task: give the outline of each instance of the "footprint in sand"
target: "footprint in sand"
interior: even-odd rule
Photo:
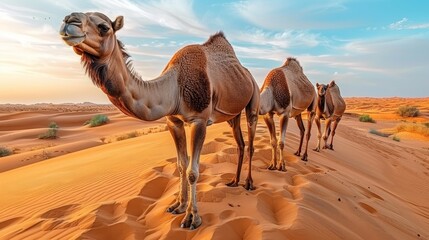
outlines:
[[[76,210],[79,205],[80,204],[70,204],[72,205],[67,205],[52,209],[42,214],[41,215],[40,217],[44,219],[50,219],[48,218],[56,219],[61,218],[65,216],[69,215],[75,210]]]
[[[357,203],[365,210],[370,213],[372,214],[376,214],[377,212],[377,210],[369,205],[365,203],[361,202]]]
[[[246,217],[237,217],[218,225],[214,230],[213,234],[212,239],[223,239],[227,235],[229,240],[235,240],[248,239],[252,235],[251,239],[262,239],[262,230],[260,226],[259,227],[259,222],[255,219],[250,218]]]
[[[291,226],[297,217],[297,208],[295,204],[290,202],[289,200],[285,198],[280,194],[270,194],[262,192],[257,195],[257,203],[256,208],[262,215],[266,220],[276,225],[280,225],[285,228]]]
[[[168,183],[170,182],[170,178],[163,176],[153,176],[154,174],[152,173],[148,174],[148,178],[143,177],[143,179],[151,179],[149,180],[145,180],[145,182],[140,191],[139,196],[140,196],[152,199],[159,199],[166,190],[167,188]]]
[[[214,140],[217,142],[225,142],[229,139],[223,138],[215,138]]]

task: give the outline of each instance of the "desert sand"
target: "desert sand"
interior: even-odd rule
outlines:
[[[15,154],[0,158],[0,239],[429,239],[429,139],[416,137],[401,138],[401,142],[371,134],[367,130],[389,128],[402,121],[429,122],[429,98],[406,100],[419,107],[422,114],[419,118],[406,119],[396,116],[394,111],[402,102],[396,99],[349,98],[345,100],[349,106],[337,129],[333,150],[309,151],[309,162],[303,162],[293,154],[298,146],[299,132],[294,119],[289,122],[286,143],[287,172],[271,171],[266,169],[271,158],[271,151],[268,131],[261,118],[258,124],[253,165],[253,174],[256,190],[247,192],[243,187],[231,188],[224,184],[234,176],[237,160],[236,145],[227,122],[209,126],[200,161],[200,177],[197,185],[199,210],[204,223],[194,231],[179,228],[183,215],[172,215],[164,211],[174,201],[179,184],[174,143],[162,120],[155,122],[142,122],[125,116],[114,109],[95,108],[66,111],[51,109],[12,109],[0,111],[0,145],[15,149]],[[39,140],[36,136],[45,130],[50,121],[56,121],[60,127],[59,138],[54,140]],[[112,121],[106,125],[91,129],[81,124],[97,113],[107,114]],[[375,115],[376,123],[359,123],[357,115],[363,113]],[[119,137],[134,131],[142,132],[139,136],[118,141]],[[316,143],[316,129],[314,126],[310,143],[311,149]],[[244,161],[241,184],[246,176],[247,160]],[[247,129],[243,120],[241,129]]]

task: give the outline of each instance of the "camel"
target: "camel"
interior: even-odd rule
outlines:
[[[318,140],[316,148],[313,150],[318,152],[320,151],[321,139],[321,127],[320,120],[321,118],[326,120],[325,125],[325,130],[323,135],[324,143],[323,149],[329,149],[333,150],[333,140],[337,126],[341,119],[341,118],[345,111],[346,107],[345,101],[341,96],[339,88],[335,82],[336,81],[331,81],[328,85],[316,83],[317,91],[318,94],[317,99],[317,104],[316,111],[315,122],[318,128]],[[329,145],[327,144],[328,140],[331,130],[331,123],[333,123],[331,141]]]
[[[72,13],[64,18],[60,31],[63,40],[80,56],[86,72],[95,84],[107,95],[108,99],[126,115],[146,121],[151,121],[166,117],[167,125],[175,144],[177,153],[177,166],[180,176],[180,181],[177,199],[172,205],[167,208],[167,212],[175,214],[185,213],[180,227],[194,229],[201,225],[202,220],[198,213],[196,201],[196,185],[199,175],[199,166],[200,154],[206,135],[206,127],[214,123],[228,122],[232,129],[234,138],[238,145],[239,154],[237,171],[235,177],[226,185],[231,186],[238,186],[244,153],[244,142],[240,126],[241,111],[245,109],[248,131],[248,151],[249,167],[247,179],[244,185],[245,189],[250,190],[254,188],[251,173],[251,162],[254,151],[253,142],[257,126],[259,99],[259,88],[251,74],[238,60],[232,47],[222,32],[213,35],[203,44],[188,45],[176,52],[164,69],[159,77],[145,82],[134,70],[128,54],[124,49],[123,45],[116,37],[115,33],[123,27],[124,19],[121,15],[112,22],[105,14],[94,12],[87,13]],[[184,124],[190,124],[190,143],[191,155],[189,161]]]
[[[264,116],[264,120],[269,130],[271,138],[272,154],[272,159],[268,169],[273,170],[277,169],[281,171],[286,171],[285,160],[283,154],[283,150],[285,145],[286,131],[289,118],[294,117],[300,130],[300,144],[298,149],[295,153],[296,156],[300,156],[305,132],[305,128],[302,119],[301,113],[306,109],[308,113],[308,128],[306,138],[306,143],[304,153],[301,159],[307,161],[307,156],[308,142],[310,138],[311,127],[315,109],[316,94],[312,83],[307,79],[299,62],[294,58],[289,57],[283,65],[270,71],[266,77],[263,85],[261,89],[260,109],[259,114]],[[277,144],[275,125],[273,118],[274,113],[278,115],[280,119],[280,139]],[[277,168],[277,146],[279,149],[279,165]]]

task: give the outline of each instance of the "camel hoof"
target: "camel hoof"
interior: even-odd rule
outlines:
[[[179,202],[176,202],[166,209],[166,213],[167,212],[174,214],[180,214],[184,212],[185,212],[186,206],[186,205],[181,206]]]
[[[333,150],[334,150],[333,147],[332,143],[328,148],[328,149]]]
[[[271,170],[275,170],[278,168],[274,165],[276,164],[270,164],[270,166],[266,169]]]
[[[235,179],[231,180],[230,182],[226,183],[226,186],[231,187],[237,187],[238,185],[238,181]]]
[[[301,159],[303,161],[307,162],[308,161],[307,154],[304,154]]]
[[[251,179],[246,179],[246,182],[244,186],[243,186],[246,190],[251,191],[249,190],[254,190],[255,188],[253,185],[253,180]]]
[[[278,170],[283,172],[287,172],[287,170],[285,166],[283,165],[279,167]]]
[[[300,151],[299,153],[298,151],[294,153],[294,155],[299,156],[300,156]]]
[[[314,149],[313,150],[313,151],[320,152],[320,148],[316,148]]]
[[[182,222],[180,226],[182,228],[188,228],[191,230],[193,230],[197,228],[202,224],[202,220],[200,216],[197,213],[194,217],[192,214],[187,214],[182,221]]]

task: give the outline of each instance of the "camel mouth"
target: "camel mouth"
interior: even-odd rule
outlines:
[[[73,47],[81,43],[85,40],[85,34],[82,30],[81,28],[81,24],[69,23],[63,23],[60,29],[60,34],[62,38],[68,46],[73,46]]]
[[[62,36],[63,41],[68,45],[74,47],[79,44],[83,42],[85,40],[85,36]]]

